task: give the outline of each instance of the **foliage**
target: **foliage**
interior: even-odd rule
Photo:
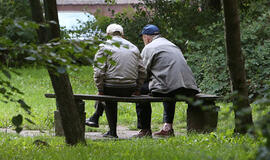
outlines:
[[[20,17],[24,18],[30,21],[31,15],[30,5],[28,0],[0,0],[0,17],[4,17],[16,18]]]
[[[13,53],[17,56],[14,56],[10,55],[9,50],[3,50],[2,43],[8,43],[2,41],[6,41],[10,40],[14,42],[14,44],[19,45],[18,43],[20,42],[27,43],[35,41],[37,37],[35,30],[36,27],[33,27],[34,24],[30,22],[31,18],[31,12],[28,0],[0,0],[0,42],[0,61],[4,64],[10,66],[18,65],[22,65],[22,59],[24,55],[24,53],[17,51]]]
[[[184,45],[187,40],[193,40],[198,38],[196,29],[195,31],[196,26],[208,26],[209,22],[213,22],[219,16],[215,14],[211,11],[199,12],[198,9],[198,3],[194,3],[192,6],[188,1],[170,1],[158,0],[154,2],[149,0],[143,0],[143,3],[138,4],[134,5],[135,11],[131,8],[128,8],[121,13],[113,14],[115,15],[111,18],[103,16],[98,13],[95,15],[96,19],[95,24],[97,26],[104,32],[107,26],[111,23],[118,23],[122,25],[125,33],[125,37],[138,46],[138,48],[142,49],[143,45],[142,41],[139,37],[142,28],[147,24],[152,23],[156,25],[160,28],[162,35],[169,39],[179,46],[183,49],[185,49]]]
[[[258,134],[266,138],[266,141],[260,146],[258,150],[256,159],[259,160],[266,160],[270,158],[270,112],[266,113],[261,113],[261,118],[257,121],[258,131],[257,129]],[[260,95],[255,102],[255,104],[261,105],[260,110],[263,111],[270,106],[270,81],[268,81],[268,82],[263,89],[259,90]]]
[[[252,96],[257,96],[257,90],[262,89],[266,83],[266,77],[270,77],[270,37],[270,9],[268,9],[259,16],[258,16],[256,21],[248,19],[242,24],[242,37],[243,52],[245,56],[246,60],[247,82],[248,80],[249,90]]]
[[[238,1],[239,3],[239,7],[241,12],[243,12],[250,17],[254,16],[255,17],[259,15],[261,11],[265,10],[265,7],[266,9],[268,4],[269,6],[269,1],[267,0],[240,0]]]
[[[199,40],[195,41],[188,41],[187,44],[187,55],[186,53],[187,60],[191,67],[194,72],[197,82],[204,93],[205,92],[214,94],[222,94],[230,92],[230,82],[229,75],[226,64],[226,59],[224,37],[224,31],[223,26],[224,24],[222,20],[218,20],[220,21],[214,23],[210,26],[206,28],[201,27],[197,27],[200,37],[204,37]],[[212,41],[214,43],[208,43]]]
[[[218,21],[207,28],[197,27],[202,37],[207,40],[207,42],[205,40],[192,42],[188,42],[188,51],[194,54],[188,54],[188,59],[191,66],[195,72],[195,75],[202,90],[207,91],[210,85],[210,91],[213,93],[224,94],[229,93],[230,90],[229,85],[230,87],[228,72],[226,68],[226,57],[225,53],[223,21]],[[258,16],[256,21],[248,18],[244,19],[241,25],[241,30],[242,50],[246,61],[245,65],[247,74],[247,80],[249,88],[250,97],[253,98],[258,94],[258,90],[264,86],[265,82],[265,78],[270,76],[269,50],[270,52],[269,41],[269,36],[270,32],[269,25],[269,10],[264,12],[259,16]],[[209,41],[215,43],[208,43]]]

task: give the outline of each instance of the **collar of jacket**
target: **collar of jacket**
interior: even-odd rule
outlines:
[[[158,35],[154,36],[152,41],[154,41],[156,39],[160,38],[161,36],[162,35]]]

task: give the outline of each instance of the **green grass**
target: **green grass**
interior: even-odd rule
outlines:
[[[117,159],[150,159],[193,160],[252,160],[254,158],[258,144],[255,140],[247,136],[231,137],[230,135],[220,134],[216,134],[214,133],[205,135],[197,134],[186,136],[178,136],[173,138],[163,139],[142,139],[120,140],[98,140],[94,141],[90,140],[87,141],[87,146],[82,145],[78,145],[74,147],[69,147],[64,144],[64,139],[57,137],[37,137],[33,138],[29,137],[21,137],[16,135],[0,133],[0,159],[6,160],[10,159],[23,160],[46,159],[47,160],[60,160],[64,159],[67,160],[110,159],[114,160]],[[37,146],[32,143],[37,139],[40,139],[47,142],[49,146]]]
[[[87,146],[79,145],[75,147],[69,147],[65,145],[64,138],[46,136],[42,137],[24,137],[14,134],[0,133],[0,160],[16,159],[53,159],[65,160],[72,159],[173,159],[194,160],[198,159],[221,160],[243,160],[254,159],[255,154],[259,145],[263,143],[263,139],[256,139],[246,136],[242,136],[236,137],[232,136],[234,125],[234,115],[230,110],[232,104],[218,103],[221,107],[217,131],[210,134],[196,134],[186,135],[185,126],[186,128],[186,114],[187,104],[178,102],[177,104],[175,117],[174,126],[176,132],[183,132],[177,137],[166,139],[145,139],[139,140],[135,139],[129,140],[111,140],[107,141],[103,140],[87,140]],[[27,104],[31,106],[31,116],[27,115],[16,103],[0,103],[0,128],[4,128],[11,127],[11,117],[20,113],[34,121],[37,125],[33,125],[25,121],[23,123],[24,129],[30,129],[53,130],[53,113],[56,108],[55,103],[55,99],[49,99],[44,97],[44,93],[53,93],[53,91],[47,71],[42,68],[25,68],[21,69],[15,69],[22,74],[20,76],[12,75],[11,83],[25,93],[18,98],[23,98]],[[81,67],[77,72],[73,71],[69,73],[74,93],[81,94],[96,94],[97,92],[93,79],[93,71],[91,67]],[[118,125],[123,125],[133,130],[136,129],[137,117],[136,118],[135,104],[129,103],[119,103],[118,112]],[[159,130],[162,125],[163,108],[162,103],[152,103],[152,127],[153,131]],[[253,111],[253,117],[255,121],[270,109],[261,109],[260,106],[252,105]],[[104,132],[107,122],[104,114],[100,120],[101,128],[97,129],[86,127],[86,131],[100,131]],[[88,118],[94,111],[94,101],[86,101],[86,112]],[[49,143],[50,147],[38,147],[32,144],[35,139],[41,139]]]

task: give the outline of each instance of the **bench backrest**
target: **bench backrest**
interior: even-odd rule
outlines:
[[[186,101],[190,100],[190,98],[178,96],[177,98],[163,97],[156,97],[145,95],[137,96],[125,97],[121,97],[105,95],[94,95],[78,94],[74,94],[75,99],[86,100],[93,100],[108,101],[127,102],[156,102],[175,101]],[[195,100],[203,100],[214,101],[220,99],[221,97],[214,95],[202,94],[198,94],[195,96]],[[55,94],[45,94],[45,97],[48,98],[56,98]]]

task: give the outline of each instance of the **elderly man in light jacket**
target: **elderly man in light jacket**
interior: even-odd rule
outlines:
[[[99,95],[103,95],[126,96],[131,96],[133,93],[138,91],[141,87],[146,77],[146,72],[143,66],[141,57],[138,48],[130,42],[123,38],[123,29],[120,25],[116,24],[112,24],[107,27],[106,33],[112,36],[112,39],[108,40],[103,44],[100,47],[98,51],[95,56],[95,60],[96,64],[94,67],[94,78],[99,94]],[[113,102],[105,101],[105,110],[110,130],[102,136],[112,138],[117,138],[116,128],[117,122],[117,102]]]
[[[201,90],[198,88],[191,70],[187,64],[185,59],[180,49],[174,44],[168,40],[160,36],[160,32],[158,27],[154,25],[146,25],[143,29],[141,33],[145,46],[142,51],[141,55],[143,59],[143,63],[147,71],[147,78],[149,83],[145,84],[142,89],[141,93],[150,93],[154,96],[170,97],[174,97],[177,95],[181,95],[191,97],[196,95]],[[144,103],[142,104],[137,104],[136,108],[138,119],[138,128],[143,129],[134,137],[140,137],[151,136],[151,108],[150,103]],[[164,102],[164,113],[163,117],[164,125],[162,129],[158,132],[154,133],[155,136],[174,136],[173,123],[175,108],[175,102]]]

